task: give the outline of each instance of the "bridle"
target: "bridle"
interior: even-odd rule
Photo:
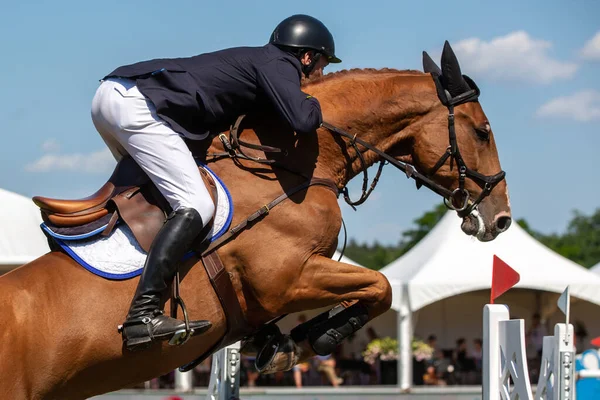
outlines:
[[[480,93],[479,89],[469,77],[462,75],[469,86],[474,88],[454,97],[443,87],[437,75],[432,74],[438,92],[438,96],[442,102],[448,109],[448,122],[449,144],[445,152],[427,175],[418,172],[414,166],[398,160],[359,138],[324,121],[322,126],[331,132],[350,139],[350,144],[354,149],[362,165],[363,176],[362,196],[356,201],[352,201],[349,197],[347,187],[342,189],[345,201],[352,207],[364,203],[376,186],[384,166],[388,162],[405,173],[407,177],[415,180],[418,188],[424,186],[443,197],[444,203],[449,209],[457,211],[458,215],[462,217],[469,215],[485,197],[489,195],[495,186],[505,178],[505,172],[501,171],[494,175],[484,175],[467,167],[461,155],[456,137],[454,107],[460,104],[477,101]],[[456,162],[459,175],[459,184],[456,189],[450,190],[433,181],[432,177],[446,162],[450,158],[450,170]],[[371,186],[367,189],[368,181],[367,165],[361,152],[358,148],[357,144],[362,146],[378,155],[383,159],[380,163],[379,168]],[[471,194],[465,187],[465,182],[468,177],[483,189],[478,197],[473,200]]]

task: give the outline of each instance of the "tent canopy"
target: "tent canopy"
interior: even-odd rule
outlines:
[[[600,275],[600,262],[596,264],[590,268],[591,271],[595,273]]]
[[[42,221],[39,210],[29,198],[1,189],[0,190],[0,240],[0,265],[12,265],[16,266],[24,264],[44,254],[49,251],[48,245],[46,239],[39,226]]]
[[[491,285],[493,256],[496,255],[520,274],[520,281],[515,287],[561,293],[569,284],[571,295],[600,305],[600,276],[563,257],[544,246],[523,230],[518,224],[514,223],[494,241],[483,243],[474,238],[463,233],[460,228],[461,220],[452,212],[448,212],[424,239],[406,254],[380,270],[389,279],[393,286],[401,286],[405,289],[396,291],[406,297],[410,310],[415,311],[435,302],[452,296],[477,290],[489,289]],[[400,296],[396,296],[391,307],[400,311],[401,303]]]

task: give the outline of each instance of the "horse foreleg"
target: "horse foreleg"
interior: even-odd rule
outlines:
[[[334,261],[324,256],[314,256],[303,266],[296,286],[290,289],[281,314],[318,308],[338,303],[336,307],[294,328],[290,335],[281,336],[276,343],[269,343],[271,349],[278,347],[273,357],[259,357],[259,363],[264,364],[261,372],[267,373],[288,369],[295,364],[313,356],[330,354],[342,341],[362,327],[370,320],[378,316],[390,308],[392,299],[392,292],[388,280],[379,272]]]

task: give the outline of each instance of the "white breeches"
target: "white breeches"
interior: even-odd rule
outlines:
[[[115,158],[118,162],[124,155],[129,154],[146,173],[169,203],[174,211],[184,207],[197,209],[205,225],[213,217],[214,205],[201,177],[196,163],[183,138],[157,116],[154,105],[141,94],[133,80],[117,78],[109,78],[101,83],[93,99],[91,112],[93,123]]]

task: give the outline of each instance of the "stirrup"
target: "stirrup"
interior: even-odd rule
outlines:
[[[169,345],[173,346],[176,345],[182,345],[186,343],[194,334],[194,330],[190,328],[190,325],[187,310],[184,302],[180,295],[179,291],[180,281],[180,274],[178,269],[173,280],[173,297],[171,307],[171,313],[173,318],[177,318],[177,311],[178,305],[181,309],[183,314],[185,326],[185,330],[180,330],[176,331],[169,341]]]
[[[189,322],[188,327],[183,326],[183,322],[161,314],[153,317],[147,316],[126,321],[119,327],[123,337],[123,341],[126,348],[131,351],[141,350],[149,347],[153,342],[160,341],[167,341],[171,345],[182,345],[193,336],[204,332],[209,329],[212,325],[209,321],[201,320]],[[174,324],[171,326],[166,326],[154,325],[153,321],[158,318],[163,318],[171,320],[163,322]],[[127,332],[128,328],[132,329]]]

